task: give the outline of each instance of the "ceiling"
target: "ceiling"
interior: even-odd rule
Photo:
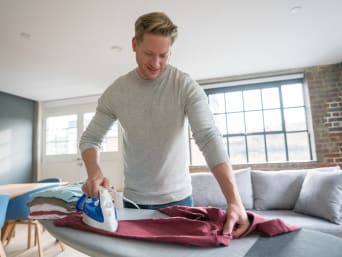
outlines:
[[[0,91],[39,101],[53,100],[101,94],[106,87],[119,76],[136,67],[135,58],[131,48],[131,41],[134,31],[134,23],[137,17],[144,13],[152,11],[165,11],[179,28],[179,35],[173,47],[170,63],[187,72],[195,79],[206,79],[338,63],[342,62],[342,0],[301,0],[263,1],[243,0],[239,1],[227,0],[178,0],[166,1],[144,0],[0,0]]]

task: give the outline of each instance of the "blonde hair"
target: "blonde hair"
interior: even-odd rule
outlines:
[[[177,36],[178,30],[177,32],[177,27],[165,13],[159,12],[152,12],[143,15],[138,18],[135,23],[135,37],[138,43],[139,43],[143,41],[143,37],[145,33],[149,33],[157,35],[161,35],[163,36],[170,37],[172,45]]]

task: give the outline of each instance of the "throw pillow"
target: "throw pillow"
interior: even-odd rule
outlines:
[[[214,176],[211,172],[205,172],[201,173],[191,173],[192,187],[192,194],[193,198],[194,206],[201,206],[203,207],[210,206],[222,208],[226,208],[226,200],[221,190],[219,185]],[[253,204],[252,187],[250,173],[250,169],[246,168],[248,169],[234,170],[235,180],[240,194],[241,200],[244,205],[246,209],[253,209]]]
[[[191,174],[192,190],[192,194],[194,206],[198,206],[203,207],[211,206],[221,208],[225,208],[226,204],[226,201],[215,178],[212,173],[208,172],[192,173]]]
[[[286,170],[281,171],[252,171],[251,173],[253,189],[254,199],[254,208],[257,210],[273,210],[278,209],[289,210],[293,209],[301,189],[302,184],[304,180],[306,174],[305,170]]]
[[[236,170],[234,172],[236,183],[241,199],[242,202],[245,208],[249,210],[252,210],[254,206],[253,201],[253,193],[251,176],[251,172],[250,168],[246,169]]]
[[[298,199],[294,208],[294,211],[318,217],[328,220],[337,224],[341,223],[342,195],[342,172],[309,172],[306,176]]]

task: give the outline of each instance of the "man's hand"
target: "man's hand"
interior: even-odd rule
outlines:
[[[232,238],[237,238],[241,236],[249,227],[250,224],[248,219],[247,214],[244,208],[237,205],[231,204],[229,204],[227,208],[226,215],[226,221],[224,226],[223,233],[225,235],[231,235],[234,237]]]
[[[102,187],[108,188],[110,184],[109,179],[103,176],[102,173],[98,173],[95,177],[91,178],[88,178],[85,182],[82,187],[82,191],[88,196],[94,198],[98,198],[98,193],[100,186],[104,186]]]
[[[98,163],[98,153],[96,148],[88,148],[82,152],[82,158],[85,164],[88,175],[88,179],[87,179],[82,187],[82,191],[88,196],[93,198],[97,198],[98,197],[98,193],[100,186],[102,186],[106,188],[108,188],[110,184],[108,178],[104,177]]]

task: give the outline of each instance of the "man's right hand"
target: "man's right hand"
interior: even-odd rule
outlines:
[[[82,191],[88,196],[94,198],[98,198],[98,193],[100,186],[102,186],[106,188],[108,188],[110,184],[109,179],[103,176],[102,173],[97,173],[97,175],[95,177],[89,178],[86,180],[82,187]]]
[[[96,148],[88,148],[82,152],[82,158],[85,164],[88,176],[88,179],[87,179],[82,187],[82,191],[88,196],[94,198],[98,198],[98,193],[100,186],[102,186],[106,188],[108,188],[110,184],[108,178],[104,177],[102,172],[98,163],[98,153]]]

